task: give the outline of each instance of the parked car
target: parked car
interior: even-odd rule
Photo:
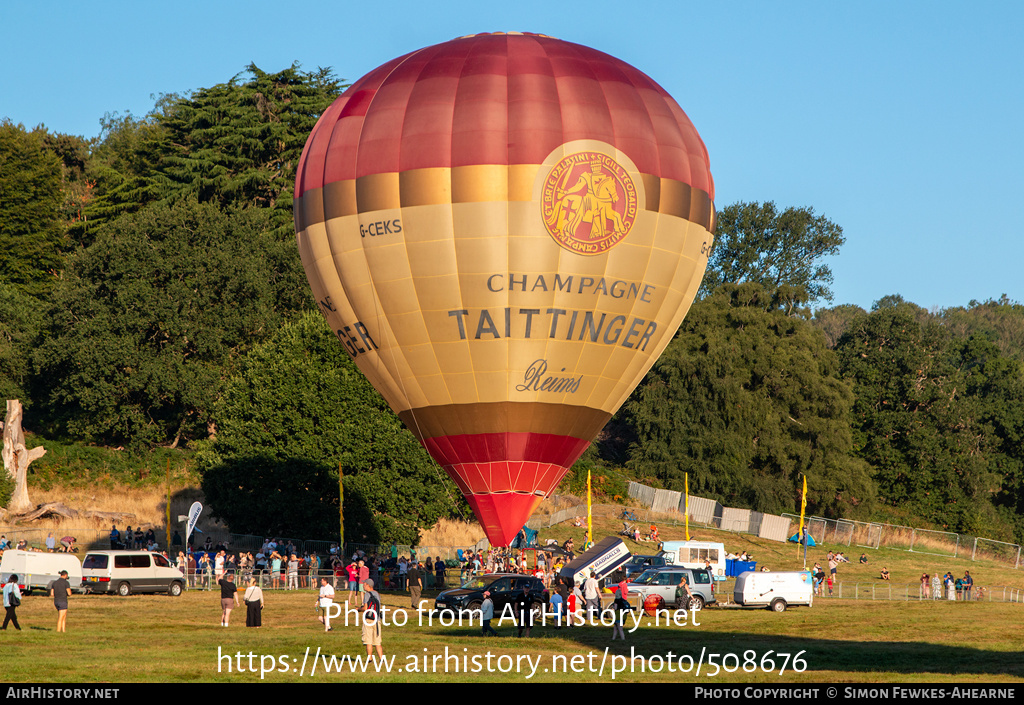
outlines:
[[[648,569],[655,569],[667,567],[666,559],[662,556],[648,555],[633,555],[628,562],[618,569],[625,574],[626,580],[631,580],[639,576]]]
[[[180,595],[184,586],[184,577],[178,569],[173,567],[163,555],[144,551],[93,551],[86,554],[82,566],[82,584],[89,592],[100,593],[116,593],[122,596],[144,592],[166,592],[173,596]]]
[[[701,609],[707,604],[712,604],[716,602],[713,577],[706,569],[696,569],[676,567],[669,567],[660,569],[649,569],[628,585],[629,596],[639,595],[641,605],[652,595],[658,596],[662,605],[680,608],[690,608]],[[694,596],[691,604],[684,604],[685,590],[677,598],[677,589],[684,578]]]
[[[450,611],[475,610],[480,608],[484,599],[483,593],[489,590],[494,605],[495,619],[500,616],[506,605],[513,603],[516,597],[521,592],[523,583],[529,585],[529,591],[534,597],[534,612],[540,612],[548,603],[549,594],[541,581],[536,577],[519,574],[501,573],[503,574],[486,574],[472,578],[464,583],[461,587],[444,590],[436,597],[435,606],[436,611]]]

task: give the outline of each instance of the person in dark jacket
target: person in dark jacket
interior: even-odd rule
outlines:
[[[525,637],[530,637],[531,630],[533,625],[534,617],[532,607],[535,601],[534,595],[530,592],[528,583],[524,581],[520,592],[515,599],[515,616],[518,629],[518,636],[523,638],[525,630]]]

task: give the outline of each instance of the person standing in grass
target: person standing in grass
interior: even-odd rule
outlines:
[[[378,657],[383,658],[382,637],[381,631],[382,615],[381,599],[379,593],[374,590],[374,583],[372,579],[366,579],[360,585],[363,597],[361,627],[361,639],[366,648],[367,657],[372,656],[374,649]]]
[[[50,595],[54,600],[54,605],[58,612],[57,632],[62,633],[66,632],[66,623],[68,607],[68,598],[71,592],[71,586],[67,579],[69,574],[65,569],[59,572],[59,579],[51,583]]]
[[[281,555],[275,550],[271,554],[271,588],[277,588],[280,583],[282,564],[283,560]]]
[[[327,577],[320,577],[320,586],[317,605],[318,611],[322,611],[323,614],[318,617],[319,621],[325,625],[325,632],[333,631],[330,625],[330,609],[333,603],[335,594],[334,589]]]
[[[15,629],[21,632],[21,628],[16,615],[16,610],[21,601],[22,595],[18,583],[18,574],[12,574],[3,588],[3,605],[6,611],[5,619],[0,630],[6,630],[9,623],[13,622]]]
[[[287,589],[292,590],[298,590],[298,582],[299,562],[297,557],[294,553],[289,556],[287,564]]]
[[[420,605],[423,583],[422,574],[416,561],[412,561],[406,575],[408,582],[412,609],[419,609]]]
[[[248,579],[248,586],[244,594],[243,600],[247,608],[246,627],[257,628],[261,628],[261,616],[264,605],[264,597],[261,588],[257,585],[254,577],[250,576]]]
[[[942,582],[938,573],[936,572],[931,576],[932,600],[938,600],[942,598]]]
[[[226,577],[218,581],[221,590],[222,621],[220,626],[228,627],[231,612],[233,608],[238,606],[237,587],[234,581],[234,573],[230,573]]]
[[[965,600],[971,600],[972,598],[973,579],[968,571],[965,571],[965,575],[962,581],[963,587],[963,595]]]
[[[308,571],[308,583],[309,587],[316,587],[320,566],[320,561],[317,553],[314,552],[309,554]]]
[[[489,591],[485,591],[483,594],[484,599],[481,608],[481,617],[482,623],[481,636],[485,637],[489,635],[494,636],[498,635],[491,625],[494,615],[494,604]]]

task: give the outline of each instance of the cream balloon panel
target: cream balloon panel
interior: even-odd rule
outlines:
[[[562,249],[542,230],[535,203],[494,202],[409,207],[332,219],[327,228],[311,226],[300,240],[304,265],[313,257],[320,282],[310,281],[319,299],[331,291],[338,313],[324,312],[333,325],[360,320],[378,348],[376,354],[356,355],[356,363],[370,378],[382,381],[386,399],[396,411],[442,404],[500,401],[539,401],[588,406],[614,412],[665,347],[685,314],[704,269],[710,236],[703,228],[673,216],[642,211],[628,239],[604,255],[588,258]],[[569,392],[542,390],[524,376],[536,361],[547,361],[549,376],[562,379]],[[368,225],[400,221],[402,231],[366,235]],[[638,348],[614,344],[633,331],[627,342],[639,342],[651,322],[658,327]],[[604,325],[591,341],[602,316],[623,326],[612,334]],[[546,312],[549,308],[567,311],[556,320]],[[519,309],[538,309],[544,314],[522,315]],[[618,297],[605,288],[618,285]],[[324,257],[324,240],[328,240],[328,261]],[[506,227],[517,235],[507,239]]]
[[[356,347],[348,337],[346,327],[351,331],[354,324],[360,320],[338,275],[334,258],[330,250],[326,224],[320,223],[310,225],[298,234],[298,249],[312,292],[321,312],[330,326],[363,373],[382,394],[395,412],[406,407],[397,402],[404,397],[399,381],[390,373],[383,358],[363,345]],[[375,322],[371,333],[370,325],[364,322],[368,330],[368,336],[375,341],[385,339]],[[361,285],[356,281],[350,280],[348,289],[356,289]],[[363,289],[369,286],[368,277],[364,276]],[[357,329],[355,335],[356,343],[362,343]],[[363,347],[364,353],[359,353],[359,347]]]

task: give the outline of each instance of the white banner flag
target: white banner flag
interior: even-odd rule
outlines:
[[[203,509],[203,505],[196,500],[190,508],[188,515],[188,519],[186,529],[185,545],[189,546],[189,538],[194,529],[200,515]]]

